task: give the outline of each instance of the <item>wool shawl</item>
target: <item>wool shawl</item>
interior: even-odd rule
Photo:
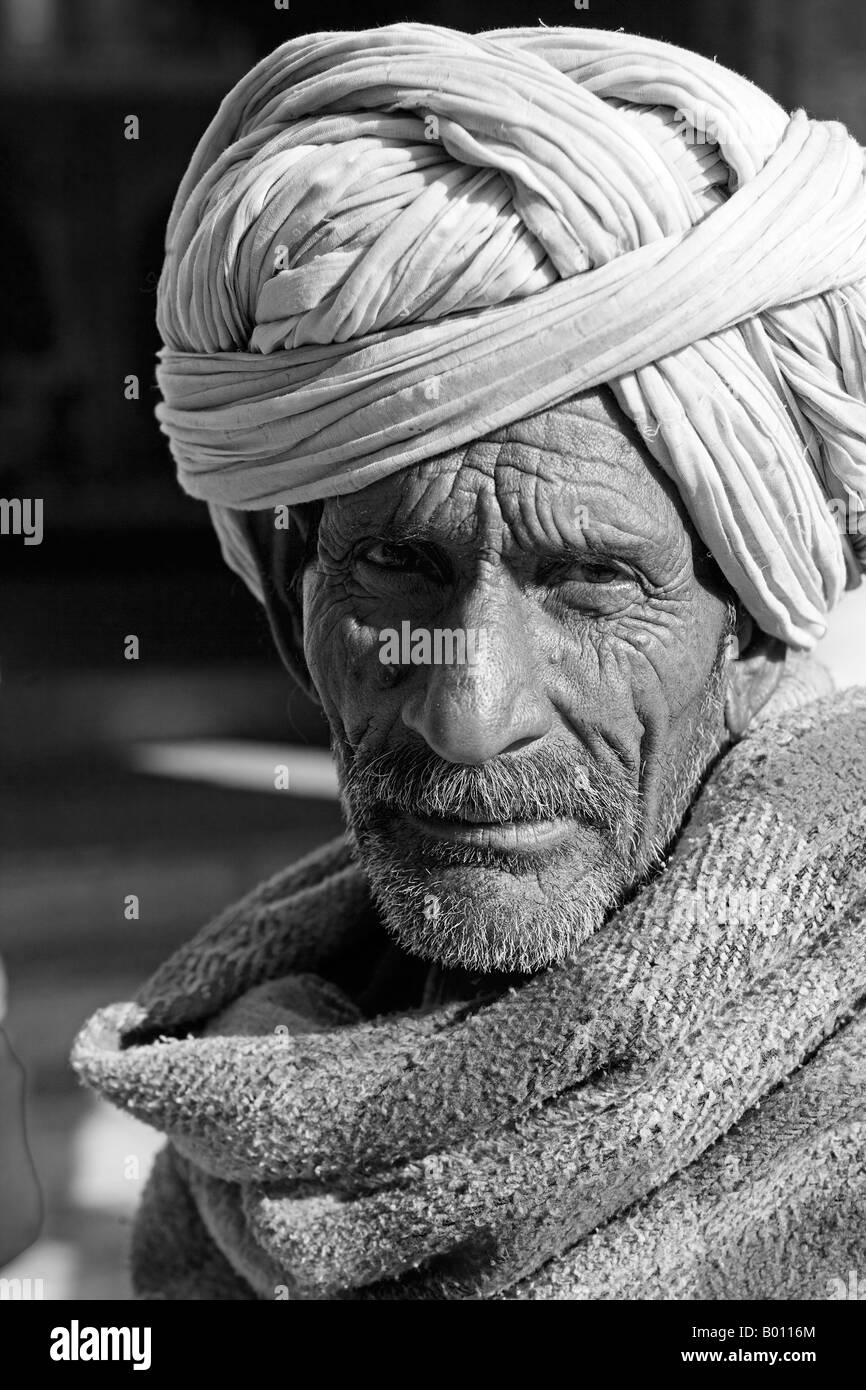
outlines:
[[[385,940],[364,875],[341,839],[276,876],[210,924],[161,968],[133,1002],[102,1009],[81,1031],[72,1060],[82,1079],[106,1099],[166,1134],[136,1221],[132,1272],[139,1297],[183,1299],[632,1299],[827,1298],[866,1255],[866,1016],[866,689],[778,706],[717,762],[663,867],[584,944],[571,963],[506,987],[485,981],[468,1000],[427,993],[408,1006],[364,1011],[364,987]]]

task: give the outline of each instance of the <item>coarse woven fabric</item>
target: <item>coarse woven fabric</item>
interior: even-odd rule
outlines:
[[[390,1299],[825,1298],[866,1255],[866,1020],[862,1007],[866,989],[866,689],[791,704],[790,693],[713,770],[664,869],[583,946],[572,965],[541,973],[518,987],[466,1001],[362,1017],[352,964],[380,931],[365,879],[340,840],[280,874],[207,927],[158,971],[135,1002],[103,1009],[83,1028],[72,1057],[80,1077],[104,1097],[168,1136],[146,1189],[133,1239],[133,1284],[142,1299]]]
[[[866,195],[863,150],[840,124],[791,116],[745,79],[693,53],[626,33],[564,28],[512,29],[474,35],[432,26],[403,24],[364,31],[321,33],[290,40],[258,64],[227,96],[193,156],[174,203],[158,297],[160,416],[185,490],[209,503],[227,560],[262,597],[242,513],[351,492],[600,384],[609,385],[659,465],[674,480],[694,524],[735,592],[765,631],[805,650],[825,633],[827,613],[866,561]]]

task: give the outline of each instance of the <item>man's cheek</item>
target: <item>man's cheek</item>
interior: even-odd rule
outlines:
[[[379,629],[358,619],[351,605],[345,599],[332,602],[323,594],[318,601],[310,604],[304,621],[307,634],[307,662],[328,714],[334,713],[348,734],[355,725],[367,723],[371,706],[377,705],[390,687],[389,670],[379,659],[381,645]]]
[[[564,714],[570,727],[593,758],[614,775],[626,773],[631,781],[637,779],[645,730],[642,715],[647,708],[646,689],[658,692],[658,682],[642,651],[616,632],[590,630],[558,648],[564,654],[558,663],[550,693],[553,702]]]

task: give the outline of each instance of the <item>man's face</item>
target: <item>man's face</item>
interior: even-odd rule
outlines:
[[[657,859],[678,824],[723,733],[724,642],[731,608],[667,481],[606,393],[592,393],[349,495],[327,500],[319,529],[318,556],[303,576],[305,657],[332,729],[349,831],[389,930],[409,952],[473,971],[530,971],[567,960]],[[459,664],[382,664],[382,632],[409,623],[409,631],[463,630],[476,660]]]

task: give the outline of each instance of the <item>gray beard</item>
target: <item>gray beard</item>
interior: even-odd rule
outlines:
[[[567,962],[641,882],[657,870],[722,742],[725,664],[722,644],[693,724],[688,749],[665,793],[659,826],[648,836],[638,789],[576,748],[543,744],[533,753],[480,766],[451,765],[422,748],[397,748],[371,757],[359,758],[336,736],[333,741],[350,846],[368,878],[383,924],[400,948],[417,957],[476,974],[499,972],[528,974]],[[400,812],[457,818],[465,811],[489,820],[574,818],[577,836],[541,858],[446,842],[414,841],[394,816]],[[465,891],[466,873],[472,874],[472,891]]]

